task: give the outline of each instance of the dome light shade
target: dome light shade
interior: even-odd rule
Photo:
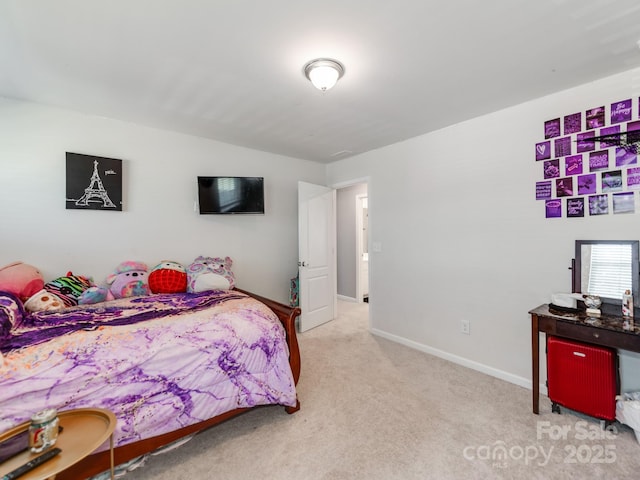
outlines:
[[[332,88],[344,74],[344,67],[337,61],[330,59],[316,59],[306,64],[304,68],[305,75],[316,88],[324,92]]]

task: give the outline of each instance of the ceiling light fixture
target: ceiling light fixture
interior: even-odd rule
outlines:
[[[344,68],[342,64],[335,60],[324,58],[320,58],[311,61],[305,65],[304,70],[305,75],[316,88],[324,92],[332,88],[344,74]]]

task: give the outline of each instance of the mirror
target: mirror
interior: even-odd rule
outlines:
[[[574,288],[576,292],[600,296],[604,304],[621,305],[624,291],[630,289],[633,295],[634,306],[640,307],[639,288],[639,241],[591,240],[576,240],[575,249]]]

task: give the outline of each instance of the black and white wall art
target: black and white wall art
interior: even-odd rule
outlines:
[[[81,209],[122,211],[122,160],[67,152],[66,157],[66,209]]]

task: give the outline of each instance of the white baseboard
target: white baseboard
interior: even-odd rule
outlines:
[[[371,333],[378,336],[409,347],[435,356],[483,373],[508,382],[532,390],[532,383],[530,379],[525,378],[470,360],[417,342],[376,329],[370,329]],[[540,394],[547,395],[546,385],[540,385]]]
[[[353,297],[349,297],[342,295],[338,294],[337,297],[338,300],[346,301],[351,302],[357,303],[358,302],[357,298]]]

